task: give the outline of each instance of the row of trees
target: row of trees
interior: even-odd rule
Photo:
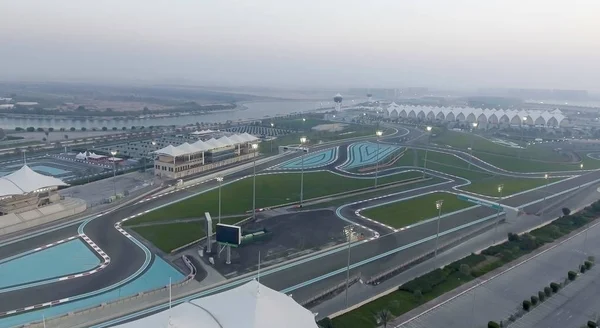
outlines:
[[[584,263],[580,265],[577,271],[568,271],[567,276],[562,283],[552,282],[541,290],[538,293],[523,301],[520,308],[508,318],[508,323],[514,322],[524,315],[526,313],[530,311],[538,305],[554,295],[561,289],[577,278],[578,274],[582,274],[593,268],[594,257],[590,256]],[[488,321],[488,328],[500,328],[508,326],[504,321],[497,322],[493,321]]]
[[[56,130],[52,127],[45,129],[39,126],[38,128],[32,127],[23,128],[21,127],[16,127],[15,130],[17,132],[24,132],[22,131],[31,132],[52,132]],[[110,130],[115,131],[121,130],[125,131],[129,127],[124,127],[120,128],[114,127],[110,128],[106,127],[98,128],[94,127],[88,130],[92,131],[106,131]],[[132,130],[143,130],[147,129],[152,130],[156,127],[152,126],[147,127],[143,126],[132,126],[128,129]],[[78,131],[88,131],[87,127],[81,127]],[[67,130],[73,132],[79,129],[72,127]],[[58,131],[64,132],[68,129],[64,128],[60,128]]]

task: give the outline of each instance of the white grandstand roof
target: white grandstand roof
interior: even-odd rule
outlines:
[[[304,308],[287,295],[280,293],[260,284],[255,279],[245,284],[221,293],[193,300],[176,306],[171,309],[134,321],[117,326],[114,328],[161,328],[165,327],[190,328],[194,327],[211,328],[279,328],[283,327],[290,328],[318,328],[313,313]]]
[[[566,118],[558,108],[551,111],[533,110],[493,109],[485,109],[469,107],[446,107],[414,105],[400,105],[392,103],[385,109],[390,117],[406,117],[449,120],[457,120],[478,121],[496,123],[500,121],[513,124],[519,124],[523,122],[530,125],[538,125],[559,126],[562,121]]]
[[[224,136],[218,139],[212,138],[206,141],[198,140],[192,144],[184,143],[178,146],[169,145],[159,150],[155,151],[155,154],[173,156],[180,156],[187,155],[199,152],[207,151],[219,148],[241,144],[257,140],[258,138],[247,133],[242,134],[236,134],[229,136]]]
[[[32,192],[44,188],[58,186],[68,186],[60,179],[38,173],[34,171],[25,164],[21,169],[5,176],[0,178],[0,197],[14,195],[19,195]]]

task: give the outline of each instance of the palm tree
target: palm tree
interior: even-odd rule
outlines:
[[[392,320],[392,314],[388,309],[384,309],[382,310],[381,310],[375,314],[375,318],[378,325],[382,325],[384,327],[382,328],[386,328],[388,323]]]

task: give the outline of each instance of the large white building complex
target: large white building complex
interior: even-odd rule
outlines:
[[[556,109],[552,111],[526,110],[484,109],[469,107],[445,107],[425,106],[399,105],[395,103],[391,103],[386,110],[387,116],[391,118],[412,118],[426,120],[459,121],[472,122],[477,122],[481,124],[498,124],[521,125],[552,127],[559,127],[564,123],[566,118],[560,110]]]
[[[185,142],[176,146],[170,144],[165,147],[153,152],[156,156],[154,162],[154,174],[158,176],[176,179],[206,171],[218,167],[231,164],[249,159],[256,155],[256,149],[251,146],[260,139],[247,133],[224,135],[215,139],[215,134],[211,131],[203,136],[197,135],[199,140],[192,143]]]

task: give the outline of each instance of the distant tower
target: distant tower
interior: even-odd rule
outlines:
[[[367,93],[368,101],[371,102],[372,102],[372,94],[371,93]]]
[[[339,93],[335,95],[333,99],[335,104],[335,110],[337,111],[341,111],[342,101],[343,98],[340,93]]]

